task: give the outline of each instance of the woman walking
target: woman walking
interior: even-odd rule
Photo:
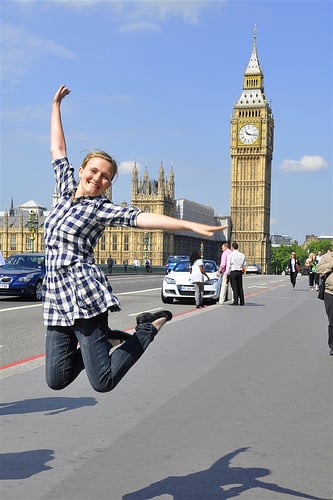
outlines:
[[[107,153],[99,150],[88,153],[78,170],[79,182],[75,182],[74,171],[67,158],[67,150],[60,109],[62,101],[71,91],[64,85],[60,85],[53,99],[51,118],[51,153],[59,199],[46,219],[44,231],[46,262],[46,274],[43,286],[43,300],[44,322],[47,327],[46,344],[46,382],[54,390],[66,388],[85,368],[91,386],[98,392],[111,391],[145,351],[165,322],[171,320],[172,315],[170,311],[147,312],[137,316],[135,333],[131,335],[124,332],[112,332],[108,326],[108,311],[120,310],[120,303],[107,279],[94,261],[94,249],[107,226],[123,226],[150,229],[162,229],[167,231],[188,230],[210,237],[216,231],[223,230],[222,226],[211,226],[151,213],[146,213],[135,207],[124,207],[113,204],[104,194],[117,174],[117,162]],[[125,341],[110,353],[110,341],[114,337]]]
[[[290,258],[288,262],[288,268],[290,275],[290,280],[292,287],[293,291],[295,289],[296,281],[298,272],[300,271],[300,264],[299,260],[296,256],[296,252],[292,252],[290,256]]]
[[[316,271],[316,267],[317,263],[316,257],[314,253],[310,253],[307,259],[306,258],[305,266],[308,270],[309,282],[309,286],[311,291],[314,291],[314,284],[316,288],[317,291],[319,287],[319,275]]]

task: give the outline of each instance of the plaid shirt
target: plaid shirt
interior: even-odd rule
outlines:
[[[106,226],[123,226],[136,227],[137,216],[141,212],[138,208],[117,206],[103,196],[73,199],[76,188],[73,170],[66,157],[52,161],[55,171],[57,192],[60,196],[59,201],[45,220],[44,232],[46,261],[46,273],[43,288],[44,324],[58,326],[70,326],[79,318],[90,318],[102,313],[111,308],[120,309],[119,300],[113,292],[110,284],[101,270],[95,263],[94,256],[94,249]]]

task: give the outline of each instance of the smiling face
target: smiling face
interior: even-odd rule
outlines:
[[[98,157],[92,157],[84,164],[79,169],[80,180],[75,197],[85,196],[89,196],[93,197],[100,196],[110,185],[115,174],[113,164],[104,158]]]

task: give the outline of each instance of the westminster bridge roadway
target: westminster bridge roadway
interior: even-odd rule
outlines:
[[[295,292],[291,288],[287,276],[245,276],[244,283],[246,305],[242,307],[212,305],[198,310],[190,304],[171,304],[174,319],[163,328],[142,358],[112,393],[100,394],[92,391],[84,371],[70,387],[58,392],[49,390],[44,381],[44,328],[42,324],[40,304],[0,298],[2,368],[1,373],[1,499],[22,500],[52,499],[71,500],[140,500],[152,499],[175,500],[224,500],[236,497],[243,500],[333,499],[332,440],[333,433],[332,382],[333,357],[327,354],[327,320],[322,302],[308,289],[306,277],[299,277]],[[113,327],[131,330],[140,311],[164,308],[160,300],[161,276],[112,276],[111,281],[122,302],[122,311],[111,316]]]

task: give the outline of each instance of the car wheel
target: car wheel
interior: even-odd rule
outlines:
[[[35,288],[34,295],[35,300],[40,301],[42,300],[42,281],[38,281],[36,284]]]
[[[173,302],[173,298],[168,297],[164,296],[163,291],[161,291],[161,299],[163,303],[170,304]]]

